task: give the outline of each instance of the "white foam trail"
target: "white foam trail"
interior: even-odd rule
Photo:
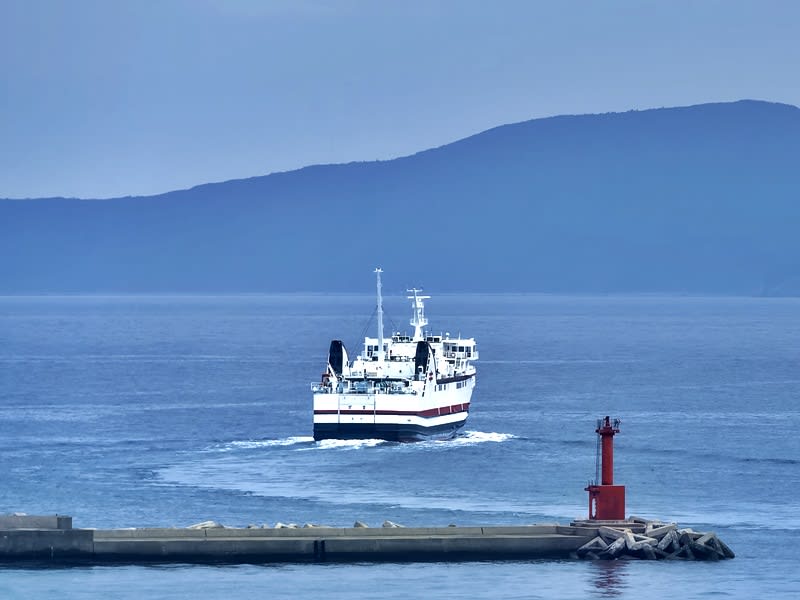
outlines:
[[[507,441],[515,438],[514,434],[493,432],[467,431],[463,434],[444,442],[453,445],[471,445],[489,442],[499,443]]]
[[[516,437],[512,434],[492,432],[467,431],[456,437],[444,440],[437,440],[417,442],[398,446],[398,449],[409,450],[416,448],[431,448],[431,446],[441,448],[457,446],[469,446],[482,443],[491,442],[498,443],[507,441]],[[312,447],[298,448],[297,451],[331,449],[353,449],[368,448],[389,443],[384,440],[378,439],[363,439],[347,440],[327,439],[319,442]]]
[[[230,442],[220,447],[211,448],[210,451],[223,452],[228,452],[238,449],[252,449],[274,447],[284,447],[293,445],[313,442],[314,438],[310,436],[293,436],[288,438],[278,439],[256,440],[243,440]]]
[[[319,442],[312,447],[297,449],[300,450],[314,450],[337,449],[357,449],[367,447],[372,447],[385,443],[385,440],[375,439],[359,439],[347,440],[327,439]]]
[[[268,440],[255,440],[235,441],[230,443],[230,446],[244,448],[253,448],[279,446],[289,446],[301,443],[313,442],[314,438],[310,436],[293,436],[288,438]]]
[[[311,444],[315,439],[310,436],[292,436],[287,438],[258,440],[235,440],[206,450],[210,452],[230,452],[236,450],[243,450],[274,447],[285,447],[303,444]],[[512,434],[493,432],[468,431],[454,438],[429,442],[422,442],[419,446],[428,446],[432,444],[438,447],[467,446],[488,442],[501,443],[517,437]],[[313,445],[295,449],[299,451],[314,450],[347,449],[351,450],[374,447],[388,442],[378,439],[356,439],[348,440],[326,439]]]

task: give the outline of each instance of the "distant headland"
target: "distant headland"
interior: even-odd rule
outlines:
[[[55,198],[0,201],[0,293],[235,293],[239,292],[368,291],[372,267],[379,263],[400,287],[419,285],[442,291],[800,295],[800,109],[789,105],[742,99],[737,102],[603,114],[553,117],[501,126],[441,147],[394,160],[311,166],[294,171],[204,185],[154,196],[99,200]]]

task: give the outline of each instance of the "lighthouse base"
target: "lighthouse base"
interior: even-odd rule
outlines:
[[[619,485],[591,485],[584,489],[589,492],[589,520],[625,520],[625,486]]]

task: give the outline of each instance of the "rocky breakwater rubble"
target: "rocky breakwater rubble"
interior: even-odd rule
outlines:
[[[675,560],[712,560],[731,559],[735,557],[734,552],[712,532],[706,533],[696,532],[690,528],[680,528],[674,523],[664,523],[660,521],[643,519],[638,517],[631,517],[626,521],[608,522],[586,521],[575,521],[570,525],[581,528],[588,527],[597,528],[597,536],[579,548],[575,553],[578,558],[595,560],[634,559],[656,560],[660,559]]]

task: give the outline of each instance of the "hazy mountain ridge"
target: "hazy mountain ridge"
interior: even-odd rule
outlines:
[[[369,290],[372,266],[383,265],[390,290],[414,284],[436,290],[593,292],[800,293],[800,204],[800,171],[800,108],[752,100],[689,107],[548,118],[501,126],[453,143],[394,160],[313,166],[290,172],[210,184],[149,197],[129,197],[99,201],[56,199],[0,201],[0,288],[1,292],[316,291]]]

